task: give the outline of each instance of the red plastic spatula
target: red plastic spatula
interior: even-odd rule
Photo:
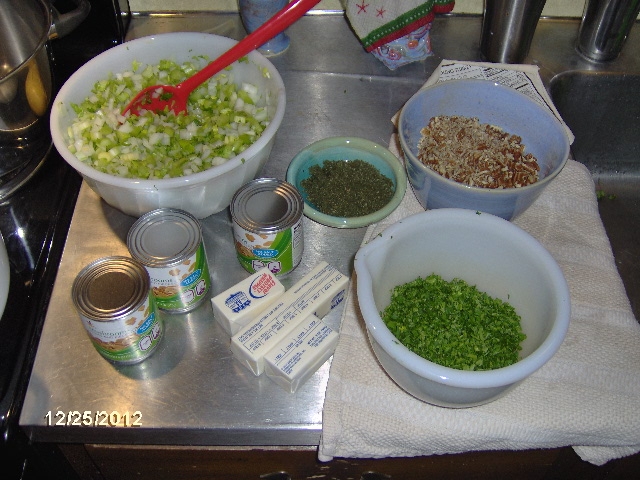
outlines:
[[[288,4],[271,18],[253,32],[245,37],[229,50],[195,74],[175,86],[167,85],[158,85],[147,87],[137,94],[125,108],[123,114],[139,115],[143,111],[161,112],[167,109],[177,114],[187,111],[187,103],[190,93],[200,85],[214,75],[274,37],[295,22],[321,0],[298,0]]]

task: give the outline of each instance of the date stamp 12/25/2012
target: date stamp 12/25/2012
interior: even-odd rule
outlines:
[[[142,427],[142,413],[138,411],[131,412],[127,411],[123,412],[115,411],[70,411],[66,412],[62,411],[48,411],[44,416],[45,426],[63,426],[108,427]]]

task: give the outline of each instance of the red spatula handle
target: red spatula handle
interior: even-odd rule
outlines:
[[[283,31],[300,18],[309,10],[321,0],[298,0],[288,4],[282,9],[253,32],[238,42],[237,44],[197,73],[180,84],[180,88],[185,88],[190,91],[198,86],[220,71],[239,59],[256,49]]]

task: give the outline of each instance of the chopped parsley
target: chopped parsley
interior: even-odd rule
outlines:
[[[308,201],[319,211],[329,215],[341,217],[359,217],[373,213],[384,207],[392,199],[394,192],[393,182],[374,166],[360,159],[354,160],[324,160],[322,165],[314,165],[309,168],[310,176],[302,181],[301,185],[305,190]]]
[[[461,370],[489,370],[508,366],[518,361],[522,341],[526,338],[521,328],[520,317],[510,304],[485,293],[457,278],[448,283],[435,273],[393,288],[391,303],[382,313],[383,321],[398,340],[410,350],[424,358],[440,365]]]
[[[600,201],[604,199],[609,200],[615,200],[617,195],[613,194],[609,194],[602,190],[597,190],[596,193],[597,200]]]

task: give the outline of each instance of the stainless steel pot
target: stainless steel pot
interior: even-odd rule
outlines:
[[[44,157],[50,145],[47,117],[52,99],[53,82],[50,61],[46,45],[49,40],[68,33],[86,17],[90,9],[89,0],[76,0],[77,8],[71,12],[63,15],[55,14],[48,0],[0,0],[0,187],[6,176],[13,175],[26,165]]]

